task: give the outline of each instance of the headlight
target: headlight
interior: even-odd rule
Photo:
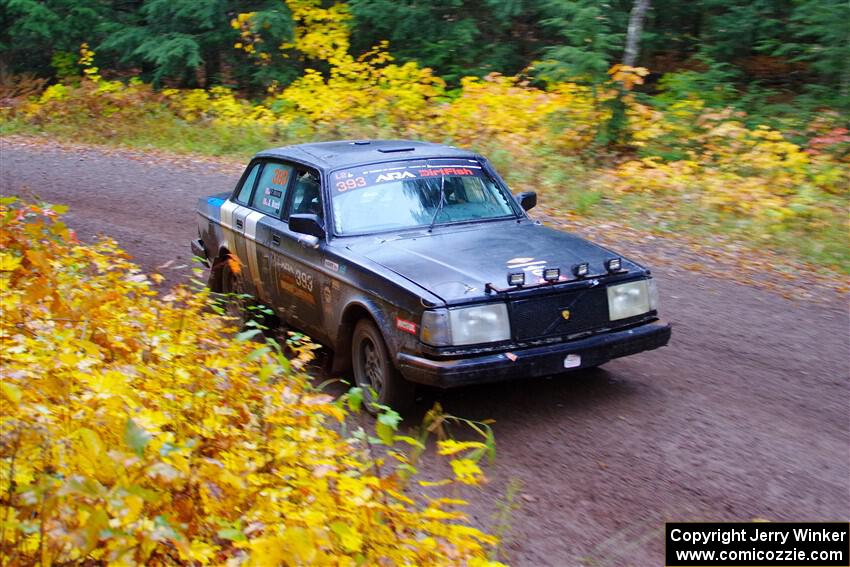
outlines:
[[[658,311],[660,302],[659,297],[658,289],[656,283],[654,279],[648,279],[649,293],[649,304],[650,310]]]
[[[607,291],[609,310],[609,319],[613,321],[632,317],[643,314],[657,308],[657,293],[654,282],[650,279],[609,286]]]
[[[434,346],[456,346],[503,341],[510,339],[510,328],[506,303],[494,303],[486,305],[451,309],[443,309],[427,311],[423,314],[421,328],[421,341]]]

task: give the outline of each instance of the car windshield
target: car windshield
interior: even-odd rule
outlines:
[[[512,196],[489,177],[478,161],[463,159],[431,159],[402,161],[355,167],[334,172],[330,175],[334,226],[337,235],[359,234],[382,231],[465,221],[508,217],[517,214],[511,204]]]

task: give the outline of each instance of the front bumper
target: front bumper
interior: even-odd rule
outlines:
[[[435,360],[400,352],[398,358],[399,368],[403,376],[409,381],[445,388],[473,384],[492,382],[516,378],[527,378],[558,374],[570,370],[597,366],[612,359],[662,347],[668,343],[671,336],[671,327],[668,323],[658,321],[619,331],[614,331],[567,342],[518,350],[508,353],[498,353],[459,359]],[[565,358],[571,354],[578,354],[581,358],[581,366],[565,369]],[[517,358],[513,361],[507,354],[512,354]]]

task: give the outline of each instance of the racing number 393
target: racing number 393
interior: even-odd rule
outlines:
[[[344,192],[350,189],[354,189],[358,187],[362,187],[366,186],[366,181],[363,176],[338,182],[336,186],[339,192]]]
[[[286,169],[278,168],[274,171],[272,182],[273,184],[281,186],[285,185],[288,179],[289,172]]]
[[[307,273],[300,270],[295,271],[296,282],[298,286],[310,292],[314,291],[313,290],[313,276]]]

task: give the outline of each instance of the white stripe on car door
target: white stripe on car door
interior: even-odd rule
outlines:
[[[235,253],[236,249],[235,244],[233,215],[235,210],[241,206],[227,199],[220,208],[220,216],[221,224],[225,229],[223,232],[226,245],[228,249],[231,253]]]
[[[251,211],[244,220],[244,234],[246,245],[248,267],[258,295],[262,299],[268,301],[270,298],[265,292],[260,275],[256,243],[257,233],[257,223],[266,215],[257,211]]]

